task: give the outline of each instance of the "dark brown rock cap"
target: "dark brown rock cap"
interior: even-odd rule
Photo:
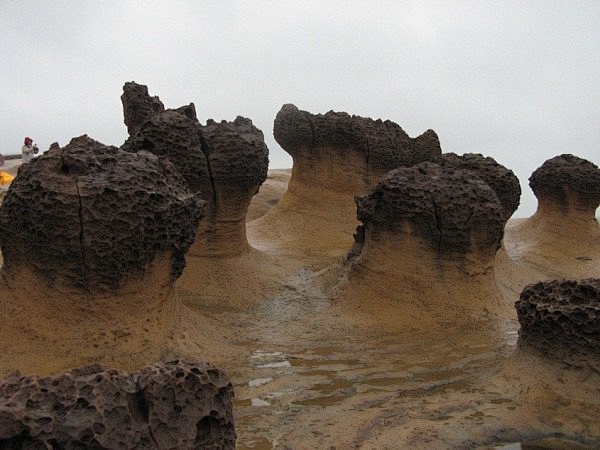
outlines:
[[[503,235],[504,219],[502,207],[494,191],[485,183],[468,171],[441,166],[433,163],[425,162],[409,168],[400,168],[389,172],[368,195],[356,198],[358,220],[363,221],[363,226],[367,236],[374,240],[378,240],[385,234],[395,234],[405,223],[409,223],[414,232],[423,238],[442,257],[454,258],[472,252],[483,252],[493,256],[500,245]],[[359,229],[358,238],[363,233]]]
[[[415,138],[410,138],[398,124],[388,120],[375,120],[345,113],[330,111],[325,114],[314,114],[300,110],[294,104],[284,104],[277,114],[274,123],[274,138],[292,157],[300,156],[299,152],[326,147],[341,149],[352,148],[363,154],[369,166],[380,171],[385,171],[402,166],[410,166],[425,161],[436,161],[441,153],[440,143],[435,131],[429,130]]]
[[[263,133],[255,127],[250,119],[239,116],[232,122],[208,120],[205,127],[198,121],[193,103],[174,109],[164,109],[158,97],[150,97],[147,87],[133,82],[129,82],[124,85],[122,99],[125,121],[128,126],[130,136],[121,148],[127,151],[134,152],[145,150],[160,156],[167,156],[185,178],[190,188],[195,192],[200,192],[206,201],[211,202],[216,195],[215,179],[222,181],[229,179],[232,186],[238,185],[243,189],[248,183],[254,186],[253,193],[266,179],[268,167],[268,149],[264,141]]]
[[[576,365],[593,364],[598,368],[600,363],[600,278],[575,280],[548,280],[527,286],[522,292],[519,299],[515,304],[520,325],[519,336],[519,346],[533,349],[543,356]]]
[[[108,368],[98,364],[75,369],[50,377],[10,375],[0,382],[0,448],[66,448],[103,448],[152,449],[156,448],[201,449],[209,448],[234,449],[236,439],[232,406],[233,388],[229,379],[223,371],[207,363],[181,360],[154,364],[134,373]]]
[[[452,167],[470,171],[489,185],[495,192],[503,207],[505,220],[509,219],[519,206],[520,201],[521,191],[519,180],[513,172],[490,157],[486,157],[478,153],[466,153],[462,155],[458,155],[454,153],[444,153],[441,157],[441,165],[444,167]]]
[[[185,264],[184,256],[193,241],[203,210],[203,203],[196,194],[190,193],[184,179],[169,161],[147,152],[130,153],[100,143],[84,135],[74,139],[64,148],[55,146],[29,164],[21,167],[0,210],[0,243],[4,257],[3,273],[8,276],[24,264],[51,284],[58,279],[86,293],[115,290],[131,277],[142,274],[155,257],[161,254],[172,254],[171,279],[179,277]]]
[[[268,155],[268,149],[264,141],[264,136],[261,130],[254,126],[251,119],[238,116],[233,122],[208,120],[206,126],[202,127],[203,149],[210,162],[211,174],[215,180],[230,180],[240,185],[253,186],[257,188],[266,180],[269,162]]]
[[[562,207],[568,207],[574,200],[579,208],[594,210],[600,205],[600,169],[594,163],[570,154],[563,154],[548,160],[541,166],[533,172],[529,179],[529,185],[539,201],[546,201],[555,203]]]

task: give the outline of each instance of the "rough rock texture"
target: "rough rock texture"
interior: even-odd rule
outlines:
[[[9,376],[0,382],[0,449],[32,449],[45,448],[78,449],[208,449],[234,449],[236,440],[232,407],[233,387],[226,374],[210,364],[178,360],[149,366],[136,373],[130,373],[95,365],[74,369],[55,376],[43,378],[36,376],[23,377],[18,374]]]
[[[285,104],[274,119],[274,137],[283,148],[295,158],[300,157],[302,151],[315,151],[319,148],[353,149],[363,154],[369,169],[378,173],[384,173],[391,169],[402,166],[411,166],[424,161],[433,161],[438,159],[441,153],[441,147],[436,133],[430,129],[417,138],[410,138],[399,125],[391,121],[374,120],[344,113],[331,111],[325,114],[313,114],[300,110],[292,104]]]
[[[124,86],[121,98],[124,108],[124,121],[130,134],[134,133],[141,125],[153,115],[164,110],[164,106],[157,96],[150,97],[146,86],[140,85],[133,82],[127,82]]]
[[[85,292],[99,292],[115,290],[131,277],[142,274],[155,257],[162,254],[172,255],[171,276],[173,280],[179,277],[185,264],[184,256],[192,243],[202,214],[202,200],[188,191],[185,181],[169,161],[147,152],[133,154],[99,143],[84,135],[74,139],[64,148],[55,146],[29,164],[21,167],[0,210],[0,242],[4,258],[3,275],[10,278],[11,272],[25,266],[51,284],[57,281]]]
[[[131,82],[125,84],[122,98],[126,125],[131,135],[121,148],[132,153],[145,150],[160,156],[167,156],[185,178],[191,190],[200,194],[207,203],[205,218],[198,233],[197,241],[190,253],[196,255],[212,255],[238,253],[246,250],[245,217],[248,206],[252,198],[266,178],[268,166],[268,152],[262,132],[253,125],[250,119],[238,117],[232,122],[223,121],[219,123],[209,120],[205,127],[198,122],[193,104],[165,111],[157,97],[149,97],[147,87]]]
[[[369,195],[356,198],[358,220],[363,222],[364,229],[357,232],[357,240],[362,239],[376,241],[386,234],[394,233],[409,223],[413,232],[422,238],[442,257],[454,258],[472,252],[485,254],[492,258],[499,247],[503,236],[504,214],[498,198],[488,184],[473,176],[469,171],[440,166],[433,163],[426,162],[409,168],[399,168],[388,173]]]
[[[519,205],[521,192],[519,181],[515,174],[510,170],[498,163],[492,157],[485,157],[481,154],[469,153],[459,155],[452,153],[444,153],[441,158],[441,165],[445,167],[452,167],[471,171],[484,181],[494,190],[500,201],[503,207],[505,220],[508,220],[517,209]]]
[[[593,213],[600,204],[600,168],[591,162],[570,154],[562,154],[546,161],[542,166],[535,170],[529,179],[529,184],[539,202],[551,202],[557,204],[562,208],[567,208],[574,206],[580,209],[589,209]]]
[[[524,289],[515,305],[521,327],[519,333],[519,345],[537,349],[544,356],[577,365],[582,364],[598,365],[600,361],[600,279],[595,278],[576,280],[549,280],[530,285]]]
[[[355,207],[353,199],[356,195],[365,195],[389,170],[402,166],[409,166],[425,161],[438,161],[441,154],[440,144],[436,134],[430,130],[415,139],[411,138],[396,124],[390,121],[375,120],[333,111],[316,115],[300,110],[294,105],[286,104],[279,111],[274,122],[274,138],[293,158],[292,173],[288,187],[280,202],[265,215],[248,225],[249,235],[257,248],[276,249],[313,262],[315,257],[338,258],[347,252],[353,241],[352,234],[357,225]]]

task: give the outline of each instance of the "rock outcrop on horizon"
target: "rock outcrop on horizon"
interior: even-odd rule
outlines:
[[[125,119],[130,135],[121,148],[129,152],[148,151],[168,158],[183,175],[192,191],[198,193],[206,202],[205,218],[198,229],[196,241],[190,250],[191,256],[231,256],[247,252],[249,248],[246,236],[245,218],[249,203],[267,176],[268,162],[268,152],[262,132],[252,124],[250,119],[238,117],[232,122],[217,122],[210,120],[204,126],[197,120],[194,103],[175,109],[165,109],[158,97],[150,97],[146,87],[133,82],[124,84],[122,99]]]
[[[529,180],[530,186],[538,200],[538,206],[534,215],[507,228],[505,242],[506,249],[512,258],[522,263],[542,271],[545,277],[558,278],[585,278],[598,276],[598,269],[600,262],[600,225],[595,217],[595,212],[600,204],[600,169],[591,162],[570,154],[564,154],[550,159],[534,171]]]
[[[408,318],[413,326],[429,326],[438,319],[453,322],[478,315],[483,316],[490,312],[506,314],[507,310],[496,287],[493,268],[495,255],[501,244],[505,219],[504,209],[492,188],[469,171],[426,162],[407,168],[400,168],[389,172],[368,195],[357,197],[357,217],[362,223],[356,234],[357,241],[350,255],[347,280],[337,287],[336,301],[340,308],[359,308],[375,318],[371,320],[391,320],[403,325]]]
[[[484,156],[476,153],[466,153],[462,155],[458,155],[454,153],[444,153],[441,157],[441,165],[444,167],[452,167],[458,169],[469,170],[489,185],[494,191],[499,199],[504,211],[505,221],[507,221],[518,208],[520,203],[521,190],[519,181],[513,171],[496,162],[493,158]]]
[[[434,131],[429,130],[416,138],[410,138],[395,122],[377,120],[331,111],[325,114],[314,114],[300,110],[294,105],[286,104],[279,111],[274,122],[274,138],[293,159],[292,175],[286,192],[278,204],[265,215],[249,225],[249,232],[254,240],[264,242],[264,249],[274,248],[286,252],[295,249],[309,258],[336,257],[344,254],[352,242],[352,234],[356,226],[354,196],[366,194],[386,172],[397,167],[414,165],[424,161],[438,161],[441,154],[440,142]]]
[[[100,143],[84,135],[74,139],[64,148],[54,147],[43,155],[22,166],[0,210],[0,243],[4,259],[2,270],[3,277],[10,284],[23,268],[31,271],[50,285],[92,294],[115,291],[133,277],[142,277],[156,257],[165,255],[171,260],[169,276],[172,281],[181,275],[185,262],[185,254],[192,243],[202,214],[202,201],[187,189],[185,182],[169,161],[147,152],[132,154]]]
[[[541,356],[567,363],[574,366],[589,366],[600,368],[600,302],[600,278],[591,278],[578,280],[549,280],[530,285],[524,289],[515,305],[520,325],[519,338],[519,347],[535,351]]]
[[[207,363],[177,360],[148,366],[138,372],[130,373],[97,364],[73,369],[51,377],[11,375],[0,381],[0,448],[14,449],[53,448],[73,449],[77,448],[178,449],[204,449],[209,448],[234,449],[236,441],[232,404],[233,388],[228,376],[221,370]]]

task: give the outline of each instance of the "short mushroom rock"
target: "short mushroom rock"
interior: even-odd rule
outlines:
[[[577,280],[552,280],[539,282],[525,287],[515,305],[520,325],[519,338],[519,347],[536,351],[541,356],[577,366],[587,366],[600,368],[600,278],[592,278]]]
[[[358,220],[362,221],[355,235],[356,242],[345,264],[345,272],[335,288],[334,304],[352,320],[358,316],[360,323],[404,329],[439,327],[442,323],[455,325],[487,317],[508,316],[511,312],[498,289],[494,273],[494,259],[503,237],[504,215],[503,208],[491,187],[468,171],[426,162],[414,166],[390,171],[369,194],[356,198]]]
[[[356,227],[355,210],[352,200],[354,196],[366,194],[386,172],[394,168],[413,165],[425,161],[437,161],[442,153],[437,135],[431,130],[416,138],[410,138],[395,122],[378,120],[332,111],[325,114],[314,114],[300,110],[294,105],[286,104],[279,111],[274,122],[274,138],[293,159],[292,174],[287,191],[278,204],[265,215],[249,226],[249,232],[254,241],[267,242],[270,247],[279,247],[288,251],[295,248],[307,255],[332,256],[337,257],[346,252],[352,241],[352,233]]]
[[[540,167],[534,171],[529,180],[530,187],[538,200],[540,208],[557,208],[563,210],[576,209],[588,212],[593,216],[595,210],[600,204],[600,169],[591,162],[570,154],[563,154],[548,160]]]
[[[465,170],[443,167],[433,163],[422,163],[414,167],[397,169],[389,172],[368,195],[356,198],[358,219],[363,222],[365,243],[370,253],[380,245],[388,247],[390,241],[398,243],[398,251],[402,248],[404,237],[402,233],[407,230],[430,248],[441,261],[467,260],[470,255],[478,254],[490,265],[500,244],[503,234],[503,212],[496,194],[488,185]]]
[[[139,449],[172,448],[202,449],[207,448],[234,449],[236,439],[232,406],[233,390],[230,380],[223,371],[207,363],[178,360],[170,362],[154,364],[134,373],[108,368],[98,364],[74,369],[49,377],[11,375],[0,381],[0,448],[134,448]]]
[[[159,101],[157,97],[150,97],[145,86],[131,82],[125,84],[122,98],[126,124],[131,134],[121,148],[127,151],[134,152],[145,150],[168,158],[183,175],[192,191],[199,193],[206,202],[205,217],[197,234],[197,241],[189,252],[195,256],[230,256],[247,252],[249,246],[246,238],[245,217],[250,201],[266,178],[268,166],[268,151],[262,132],[252,124],[250,119],[239,117],[232,122],[215,122],[210,119],[205,127],[198,121],[193,103],[176,109],[166,109],[154,106]],[[130,117],[140,118],[144,120],[134,120]]]
[[[453,167],[458,169],[469,170],[489,185],[495,192],[503,207],[506,222],[519,207],[521,191],[519,181],[515,174],[510,170],[497,162],[492,157],[485,157],[481,154],[467,153],[460,155],[453,153],[444,153],[441,157],[441,165],[445,167]]]
[[[0,243],[4,257],[3,276],[9,281],[25,266],[51,285],[60,285],[79,292],[98,293],[115,291],[133,277],[141,277],[156,257],[166,255],[171,258],[170,277],[173,282],[182,272],[185,262],[184,257],[193,240],[202,212],[202,201],[188,190],[185,181],[169,161],[147,152],[133,154],[100,143],[84,135],[74,139],[64,148],[54,147],[28,164],[21,167],[0,210]]]
[[[600,169],[593,163],[569,154],[563,154],[547,161],[540,167],[534,171],[530,178],[530,186],[538,200],[538,206],[534,215],[523,221],[507,227],[504,245],[511,258],[518,260],[542,272],[545,277],[574,279],[593,277],[597,276],[600,259],[600,226],[594,214],[600,203]]]
[[[0,210],[0,243],[4,259],[0,283],[0,316],[0,373],[15,369],[25,373],[46,374],[94,361],[103,362],[129,370],[143,367],[177,346],[173,333],[176,328],[183,328],[182,315],[186,314],[174,293],[175,280],[183,273],[186,253],[194,240],[203,209],[203,200],[189,191],[184,179],[168,160],[147,152],[131,153],[99,143],[84,135],[73,139],[64,149],[56,145],[39,157],[21,167]]]

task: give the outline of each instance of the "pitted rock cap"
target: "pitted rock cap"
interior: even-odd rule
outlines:
[[[204,203],[196,194],[190,193],[184,179],[169,161],[147,152],[130,153],[100,143],[84,135],[73,139],[64,149],[56,146],[21,168],[0,210],[0,243],[4,257],[3,271],[7,274],[24,264],[51,284],[58,279],[66,281],[68,285],[87,292],[101,292],[115,290],[126,282],[130,276],[143,275],[149,264],[160,254],[172,255],[171,280],[178,278],[185,264],[184,256],[194,239],[196,230],[203,212]]]
[[[366,232],[375,235],[394,231],[405,222],[409,222],[414,232],[423,237],[438,252],[449,256],[465,254],[471,251],[495,252],[499,248],[503,235],[504,219],[502,207],[494,191],[485,183],[468,171],[441,166],[433,163],[425,162],[412,167],[395,169],[387,174],[368,195],[356,198],[358,219],[362,221]]]
[[[579,202],[592,209],[596,209],[600,204],[600,169],[594,163],[570,154],[563,154],[547,160],[544,164],[534,171],[529,179],[529,185],[538,199],[554,201],[562,205],[567,205],[569,201],[569,191],[577,196]]]

